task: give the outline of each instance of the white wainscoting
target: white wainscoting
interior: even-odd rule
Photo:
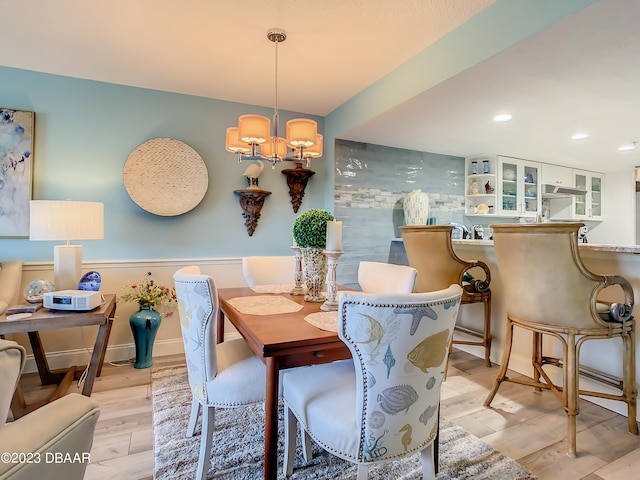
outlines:
[[[94,270],[100,272],[102,279],[101,291],[105,293],[113,293],[119,296],[128,280],[135,281],[143,278],[150,271],[155,282],[169,286],[173,284],[172,274],[180,268],[190,265],[198,265],[204,273],[212,275],[218,288],[246,286],[242,271],[241,258],[227,258],[185,259],[83,262],[83,273]],[[52,369],[65,368],[74,365],[85,365],[89,361],[98,327],[84,327],[40,332],[49,365]],[[135,348],[128,320],[130,315],[136,310],[136,304],[118,302],[113,326],[108,344],[105,362],[125,362],[135,357]],[[183,345],[177,311],[163,318],[154,346],[153,356],[158,356],[174,354],[183,352]],[[50,261],[42,263],[25,263],[23,270],[22,290],[34,279],[44,279],[53,280],[53,265]],[[29,373],[37,370],[26,333],[6,336],[17,341],[28,349],[28,354],[25,372]],[[240,335],[228,323],[225,327],[225,339],[236,338]]]

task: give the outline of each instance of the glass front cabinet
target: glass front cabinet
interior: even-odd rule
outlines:
[[[539,163],[510,157],[498,156],[498,170],[499,174],[497,206],[499,215],[514,217],[536,217],[541,210],[541,186],[539,182],[541,165]]]
[[[573,170],[574,176],[575,187],[586,190],[586,195],[574,196],[573,205],[573,218],[580,220],[602,220],[602,203],[603,175],[596,173],[587,171]]]

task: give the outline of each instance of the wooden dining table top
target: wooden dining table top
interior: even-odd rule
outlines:
[[[256,353],[260,352],[262,357],[277,356],[294,352],[314,351],[319,348],[328,349],[347,346],[338,338],[337,332],[322,330],[303,320],[307,315],[321,311],[322,302],[304,302],[304,296],[285,293],[259,293],[254,291],[249,287],[223,288],[217,290],[221,308],[231,322],[250,345]],[[264,315],[255,315],[241,312],[228,302],[229,300],[240,297],[260,296],[258,295],[269,295],[282,297],[301,305],[302,309],[296,312]]]

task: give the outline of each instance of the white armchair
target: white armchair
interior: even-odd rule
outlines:
[[[23,263],[21,260],[5,260],[0,263],[0,315],[3,314],[8,307],[19,303]]]
[[[424,479],[434,478],[433,443],[437,434],[440,393],[448,350],[462,294],[462,288],[457,284],[435,292],[408,294],[371,294],[356,292],[343,292],[340,297],[338,334],[351,350],[353,362],[343,361],[291,370],[284,374],[283,391],[285,410],[285,456],[283,468],[287,477],[292,474],[298,421],[310,437],[325,450],[358,466],[358,480],[367,479],[369,465],[394,460],[421,452]]]
[[[12,395],[24,365],[25,349],[14,342],[0,339],[0,419],[0,452],[7,452],[15,456],[7,460],[0,461],[0,480],[33,480],[82,479],[89,461],[95,427],[100,413],[99,406],[94,400],[79,394],[70,394],[44,406],[12,422],[4,424],[4,420],[7,416]]]

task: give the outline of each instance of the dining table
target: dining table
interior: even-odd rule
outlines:
[[[321,308],[322,302],[307,302],[302,295],[291,295],[290,289],[238,287],[240,288],[218,288],[218,296],[220,307],[217,329],[218,341],[224,341],[224,320],[225,316],[245,340],[251,349],[266,365],[265,418],[264,479],[277,479],[278,418],[279,398],[279,377],[282,369],[320,364],[352,358],[348,347],[339,338],[337,332],[324,326],[332,323],[337,324],[337,312],[323,312]]]

